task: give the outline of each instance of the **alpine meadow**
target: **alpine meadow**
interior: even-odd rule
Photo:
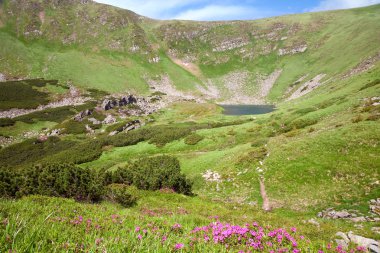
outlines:
[[[35,252],[256,252],[283,253],[380,252],[380,4],[357,8],[303,13],[252,20],[212,21],[156,20],[124,9],[87,0],[0,0],[0,252],[9,253]]]

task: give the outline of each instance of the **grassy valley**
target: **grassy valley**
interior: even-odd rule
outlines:
[[[0,252],[373,252],[379,240],[380,214],[380,88],[379,5],[355,9],[285,16],[252,21],[206,22],[152,20],[129,11],[88,1],[6,1],[0,1],[0,219]],[[219,104],[276,104],[276,109],[269,114],[234,116],[225,115]],[[373,239],[369,244],[357,243],[357,236]]]

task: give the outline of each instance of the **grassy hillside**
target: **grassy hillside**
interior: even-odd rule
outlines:
[[[71,1],[63,3],[32,1],[19,2],[11,1],[4,1],[1,8],[0,16],[1,24],[0,28],[1,44],[0,57],[8,59],[0,63],[1,71],[11,77],[43,77],[62,81],[73,80],[76,85],[96,88],[112,92],[131,91],[145,94],[149,89],[148,80],[167,75],[176,88],[198,94],[203,92],[198,87],[216,87],[220,95],[212,99],[225,100],[234,96],[238,101],[244,94],[257,98],[262,81],[276,70],[283,70],[278,78],[272,81],[273,87],[265,98],[272,101],[280,101],[287,96],[288,87],[304,76],[306,82],[321,74],[326,74],[323,80],[334,78],[356,66],[364,60],[377,54],[379,41],[378,34],[380,21],[378,13],[380,5],[376,5],[359,9],[295,15],[252,21],[216,22],[158,21],[139,16],[129,11],[90,2]],[[156,57],[160,57],[157,63],[152,62]]]
[[[350,232],[378,240],[379,214],[370,210],[369,201],[380,197],[380,122],[379,5],[357,9],[287,16],[253,21],[215,22],[158,21],[141,17],[129,11],[81,0],[59,1],[0,1],[0,60],[0,72],[10,79],[20,77],[58,79],[2,82],[4,94],[0,93],[0,112],[15,107],[28,109],[57,100],[69,92],[66,83],[81,87],[81,97],[92,98],[80,104],[45,109],[9,119],[0,119],[0,252],[302,252],[343,252],[335,240],[337,232]],[[118,110],[135,110],[136,105],[108,110],[95,109],[109,93],[131,92],[150,95],[154,90],[148,87],[153,83],[167,87],[172,84],[179,90],[209,98],[208,103],[181,99],[150,115],[128,115]],[[247,116],[226,116],[215,102],[234,98],[243,103],[245,97],[276,102],[276,110],[268,114]],[[356,222],[350,219],[332,219],[317,217],[317,213],[330,207],[337,211],[347,210],[367,219]],[[119,129],[136,120],[144,122],[141,128],[126,132]],[[264,183],[271,211],[263,211],[262,183]],[[94,109],[93,113],[78,121],[72,118],[79,113]],[[366,252],[351,242],[346,252]],[[109,115],[113,115],[118,123],[107,124],[102,121]],[[219,91],[220,96],[206,96],[214,88]],[[162,92],[154,92],[158,97],[167,98]],[[151,62],[159,55],[159,62]]]

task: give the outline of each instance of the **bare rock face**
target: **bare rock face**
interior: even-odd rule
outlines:
[[[278,54],[280,56],[289,55],[293,55],[298,53],[302,53],[306,51],[308,47],[307,46],[306,44],[301,44],[301,45],[290,48],[287,48],[279,49]]]

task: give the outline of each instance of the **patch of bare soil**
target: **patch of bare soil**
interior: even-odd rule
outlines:
[[[179,59],[174,57],[170,57],[171,60],[175,63],[189,72],[197,77],[201,77],[202,75],[200,68],[195,64],[191,62]]]

